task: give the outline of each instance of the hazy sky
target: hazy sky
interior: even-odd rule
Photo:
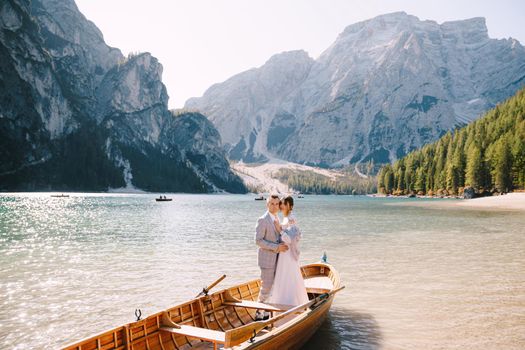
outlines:
[[[124,55],[130,52],[148,52],[157,57],[164,67],[163,82],[167,87],[170,98],[170,108],[180,108],[189,97],[201,96],[208,87],[215,83],[224,81],[236,73],[261,65],[274,54],[290,50],[303,49],[315,58],[332,43],[343,29],[350,24],[390,12],[403,11],[416,16],[423,20],[429,19],[439,22],[482,16],[486,18],[490,38],[515,38],[525,44],[525,0],[480,0],[476,1],[456,0],[427,1],[421,0],[363,0],[148,0],[75,0],[82,13],[100,28],[108,45],[121,49]]]

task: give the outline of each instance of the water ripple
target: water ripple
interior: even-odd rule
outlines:
[[[0,194],[0,349],[54,348],[133,320],[135,308],[141,308],[146,315],[191,298],[206,284],[224,273],[229,276],[221,285],[226,286],[259,276],[253,236],[255,219],[264,212],[264,203],[253,201],[252,196],[214,195],[172,195],[174,202],[156,203],[153,195],[93,194],[73,194],[68,198],[52,198],[49,193]],[[440,210],[386,205],[390,200],[340,196],[308,196],[296,203],[297,215],[304,234],[301,260],[305,262],[317,261],[323,252],[327,250],[329,259],[338,269],[347,288],[338,294],[328,319],[306,345],[304,349],[525,349],[525,217],[520,213]],[[26,330],[28,326],[40,330],[28,338]]]

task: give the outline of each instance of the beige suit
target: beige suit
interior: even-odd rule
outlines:
[[[265,302],[269,296],[273,283],[278,255],[278,248],[281,241],[280,235],[275,228],[274,224],[269,212],[268,211],[258,219],[255,230],[255,242],[258,246],[258,264],[261,270],[261,278],[262,284],[258,300],[261,302]]]

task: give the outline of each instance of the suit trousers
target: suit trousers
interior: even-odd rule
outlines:
[[[276,270],[276,266],[272,267],[274,268],[260,268],[261,270],[261,280],[262,282],[261,289],[259,292],[258,301],[261,302],[265,302],[268,300],[273,284]]]

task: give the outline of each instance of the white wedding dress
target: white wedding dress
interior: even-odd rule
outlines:
[[[279,253],[274,281],[268,303],[294,306],[303,304],[308,301],[308,297],[299,264],[299,242],[302,236],[301,232],[297,226],[296,218],[290,212],[289,216],[284,218],[282,223],[283,229],[281,236],[282,241],[290,248],[285,253]],[[294,224],[289,224],[290,221],[295,221]]]

